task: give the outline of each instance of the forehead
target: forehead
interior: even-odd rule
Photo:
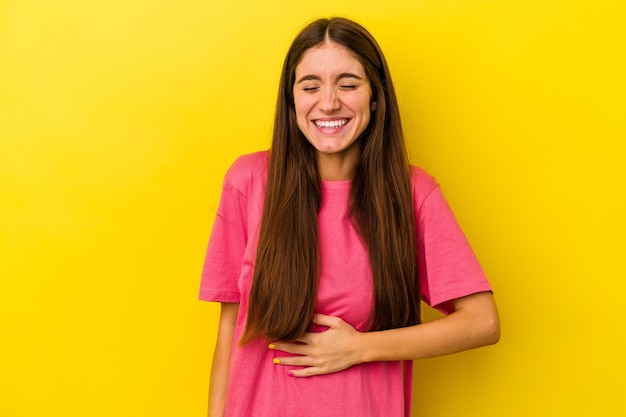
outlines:
[[[308,49],[303,55],[295,70],[297,76],[307,73],[324,74],[324,73],[343,72],[349,71],[359,75],[365,76],[365,71],[360,61],[357,57],[354,52],[345,47],[335,43],[327,41],[320,45]]]

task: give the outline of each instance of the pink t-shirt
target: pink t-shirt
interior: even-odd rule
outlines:
[[[266,186],[268,151],[241,156],[231,167],[225,177],[220,204],[208,247],[200,289],[200,300],[240,303],[231,362],[226,417],[261,417],[282,415],[292,417],[406,417],[410,416],[412,385],[412,361],[391,361],[360,364],[337,373],[307,378],[294,378],[287,375],[289,367],[273,365],[272,360],[277,353],[267,348],[268,340],[256,340],[243,347],[236,346],[245,326]],[[426,303],[446,313],[452,312],[451,300],[482,291],[490,291],[490,287],[476,258],[435,181],[425,171],[414,167],[412,173],[421,296]],[[351,181],[321,181],[322,200],[318,220],[321,264],[316,312],[340,317],[360,331],[367,331],[366,324],[372,305],[372,276],[367,253],[347,214]]]

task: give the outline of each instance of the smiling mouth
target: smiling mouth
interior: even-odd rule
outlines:
[[[341,127],[347,124],[349,120],[350,119],[341,119],[339,120],[326,121],[318,120],[314,120],[314,124],[319,128],[332,129]]]

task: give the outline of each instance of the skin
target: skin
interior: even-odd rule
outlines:
[[[239,307],[239,303],[221,303],[220,322],[219,320],[218,335],[212,365],[209,392],[209,400],[208,417],[220,417],[224,416],[227,393],[230,359],[234,337],[235,325]]]
[[[298,126],[306,138],[317,151],[319,169],[321,178],[325,180],[342,180],[352,178],[354,169],[359,159],[359,137],[368,126],[371,112],[375,105],[372,101],[372,92],[368,78],[362,65],[348,49],[330,41],[307,50],[295,70],[295,82],[293,88],[294,102]],[[333,126],[321,127],[322,122]]]

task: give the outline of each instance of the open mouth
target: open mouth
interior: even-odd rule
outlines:
[[[323,129],[334,129],[342,127],[348,123],[350,119],[340,119],[336,120],[315,120],[313,121],[316,126],[317,127]]]

